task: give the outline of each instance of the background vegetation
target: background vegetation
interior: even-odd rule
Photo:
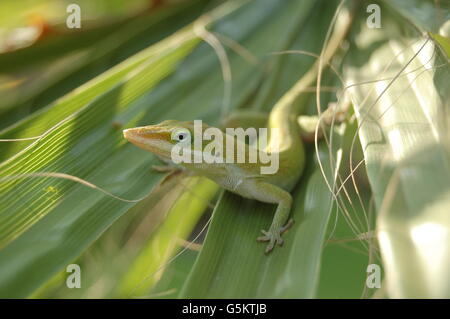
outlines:
[[[427,0],[351,1],[300,0],[206,1],[80,0],[82,29],[66,28],[66,6],[74,1],[59,0],[1,1],[0,7],[0,296],[8,298],[27,297],[50,298],[196,298],[271,298],[450,297],[450,123],[449,102],[450,10],[448,2]],[[123,128],[156,123],[165,119],[200,120],[218,126],[225,115],[242,108],[268,111],[313,65],[329,44],[330,35],[341,32],[344,36],[330,66],[324,64],[316,85],[307,94],[307,113],[314,114],[332,104],[345,113],[344,123],[333,125],[324,139],[307,146],[307,167],[304,175],[293,192],[295,225],[285,236],[285,246],[266,256],[262,245],[254,240],[270,222],[275,207],[221,191],[213,182],[200,178],[174,178],[164,181],[164,175],[151,170],[151,165],[160,163],[153,155],[125,142],[121,133]],[[374,263],[382,266],[383,281],[380,289],[366,288],[367,266]],[[66,267],[73,262],[82,266],[82,288],[68,289]],[[372,2],[381,6],[381,28],[367,28],[367,7]],[[120,200],[77,181],[63,176],[76,176],[128,201]]]

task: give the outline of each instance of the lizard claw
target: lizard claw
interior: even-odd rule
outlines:
[[[266,254],[272,251],[276,243],[280,246],[282,246],[284,242],[281,236],[287,229],[291,227],[294,222],[291,218],[286,225],[277,229],[269,229],[269,231],[262,230],[263,236],[258,237],[257,240],[259,242],[269,242],[266,248],[265,252]]]

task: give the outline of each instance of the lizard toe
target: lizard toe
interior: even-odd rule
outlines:
[[[271,235],[268,231],[262,230],[261,231],[264,235],[265,236],[261,236],[257,237],[257,241],[260,242],[265,242],[270,241],[272,236]]]
[[[275,245],[275,242],[272,238],[266,248],[265,252],[266,254],[270,253],[273,249]]]

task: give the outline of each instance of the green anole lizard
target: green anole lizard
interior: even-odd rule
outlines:
[[[297,119],[304,101],[299,101],[299,93],[310,84],[315,77],[315,67],[304,77],[273,107],[268,119],[269,139],[265,151],[270,153],[276,142],[278,151],[279,169],[273,174],[261,174],[261,162],[252,163],[226,162],[225,158],[226,154],[220,154],[223,158],[223,163],[182,163],[176,164],[195,174],[209,178],[224,188],[243,197],[267,203],[277,204],[277,208],[271,225],[268,230],[262,230],[263,236],[256,238],[262,242],[268,242],[266,253],[270,252],[276,244],[283,245],[283,240],[280,235],[294,222],[289,217],[292,204],[292,197],[290,192],[302,175],[305,159],[304,148],[301,136],[301,132]],[[172,148],[188,136],[194,136],[194,123],[169,120],[156,125],[152,125],[127,129],[123,132],[126,139],[136,145],[153,153],[165,161],[172,162]],[[277,128],[277,135],[270,134],[272,128]],[[224,133],[224,138],[235,138]],[[209,127],[203,125],[203,130]]]
[[[270,252],[276,244],[283,245],[282,233],[292,225],[293,220],[288,220],[292,204],[292,197],[289,193],[301,177],[305,162],[304,146],[301,137],[302,132],[299,125],[298,118],[305,103],[305,90],[315,83],[320,65],[326,65],[338,48],[347,30],[344,28],[331,39],[322,57],[313,66],[274,106],[268,117],[267,126],[269,130],[269,138],[266,149],[262,150],[269,154],[274,151],[278,152],[279,168],[274,174],[261,174],[262,163],[258,161],[254,163],[245,162],[241,163],[235,161],[231,163],[226,161],[226,147],[224,154],[219,154],[223,159],[222,163],[179,163],[178,165],[192,173],[206,177],[214,181],[222,187],[243,197],[277,205],[273,220],[268,230],[262,230],[263,235],[256,239],[261,242],[268,242],[266,253]],[[124,137],[132,143],[153,153],[165,161],[172,162],[172,148],[187,138],[194,135],[193,122],[186,122],[171,120],[155,125],[127,129],[123,131]],[[223,133],[224,139],[235,138]],[[276,134],[271,134],[271,129],[275,129]],[[204,125],[203,130],[209,127]],[[202,145],[201,153],[205,145]]]

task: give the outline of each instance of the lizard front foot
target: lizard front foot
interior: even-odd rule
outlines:
[[[280,246],[282,246],[284,241],[281,237],[281,236],[285,231],[291,227],[294,222],[291,218],[286,225],[281,227],[274,228],[270,227],[269,231],[261,230],[264,235],[257,238],[258,243],[259,242],[269,242],[266,248],[265,252],[266,254],[272,251],[276,243]]]

